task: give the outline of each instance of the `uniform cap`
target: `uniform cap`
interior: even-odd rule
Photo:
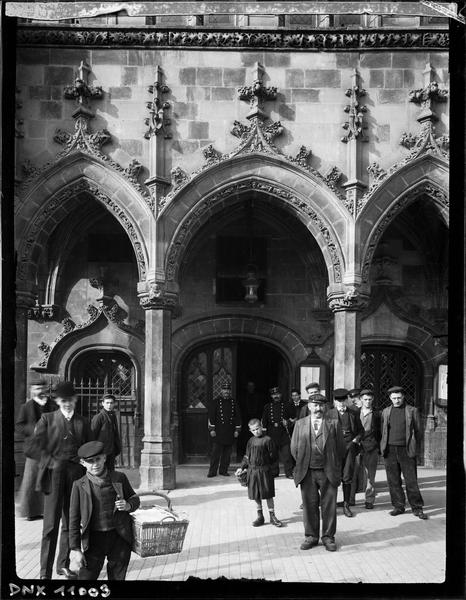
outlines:
[[[269,393],[272,395],[281,393],[279,387],[273,387],[269,389]]]
[[[312,382],[308,384],[307,384],[305,388],[306,391],[310,389],[317,388],[315,389],[320,389],[320,384],[316,382]]]
[[[324,404],[329,402],[328,398],[321,394],[315,394],[309,396],[308,401],[313,403]]]
[[[347,389],[343,388],[338,388],[334,390],[333,391],[333,398],[337,400],[343,400],[347,399],[349,393]]]
[[[348,394],[351,398],[354,397],[361,395],[359,394],[361,393],[359,388],[355,388],[350,390],[349,390]]]
[[[388,389],[388,394],[395,393],[404,393],[405,391],[403,387],[399,386],[394,386]]]
[[[103,454],[104,446],[103,442],[97,441],[90,441],[80,446],[78,450],[78,456],[83,459],[87,459]]]
[[[367,395],[375,396],[374,395],[374,391],[371,389],[364,389],[360,391],[360,396]]]
[[[53,391],[56,397],[64,398],[68,398],[76,395],[76,392],[72,383],[70,382],[59,382],[55,387]]]

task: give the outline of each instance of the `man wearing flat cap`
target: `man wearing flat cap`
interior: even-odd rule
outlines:
[[[273,477],[278,477],[280,468],[279,465],[281,461],[283,464],[286,478],[293,479],[293,461],[290,450],[290,429],[293,423],[294,413],[288,403],[283,403],[281,393],[278,387],[273,387],[269,389],[271,401],[264,406],[261,422],[267,434],[275,443],[279,451],[279,456],[276,462],[271,465],[271,469]]]
[[[40,579],[51,579],[58,537],[58,533],[61,519],[61,530],[57,563],[57,574],[69,578],[74,578],[74,574],[69,568],[69,541],[68,537],[70,496],[73,482],[81,477],[84,471],[78,455],[78,449],[84,443],[92,439],[92,434],[89,423],[75,411],[77,395],[71,382],[62,382],[55,387],[54,394],[58,409],[54,412],[42,414],[36,425],[34,434],[41,449],[37,488],[45,494],[43,531],[42,535],[40,561]]]
[[[108,580],[124,580],[130,559],[133,539],[132,524],[129,514],[139,507],[140,501],[124,473],[107,469],[103,443],[99,441],[91,441],[82,445],[78,451],[81,463],[86,468],[86,474],[73,483],[70,506],[69,544],[71,551],[70,558],[72,566],[76,565],[79,580],[97,580],[106,558]]]
[[[217,474],[217,469],[220,475],[229,476],[228,470],[230,462],[232,447],[235,439],[237,439],[241,430],[241,416],[238,404],[231,394],[231,383],[225,382],[221,385],[220,396],[215,398],[209,407],[208,416],[208,427],[209,433],[212,439],[212,446],[210,464],[207,477],[215,477]]]
[[[351,488],[354,472],[356,455],[359,453],[359,445],[363,430],[359,417],[353,410],[349,410],[347,406],[348,390],[342,388],[338,388],[333,391],[334,404],[341,427],[346,446],[346,450],[343,462],[342,469],[343,507],[343,512],[346,517],[352,517],[353,514],[350,508],[350,502]]]
[[[382,410],[382,435],[380,447],[384,459],[388,485],[393,509],[389,515],[396,516],[405,513],[405,495],[402,487],[401,478],[402,473],[405,483],[407,497],[414,516],[424,520],[428,518],[423,511],[423,499],[420,492],[417,479],[417,465],[416,458],[420,434],[420,424],[418,412],[416,408],[406,403],[404,390],[400,385],[389,388],[388,392],[392,405]]]
[[[345,444],[339,420],[327,416],[328,399],[320,394],[313,394],[308,400],[310,414],[296,421],[291,441],[291,453],[296,462],[294,473],[295,486],[300,485],[303,504],[303,519],[305,538],[300,547],[303,551],[318,545],[321,531],[322,542],[327,551],[336,551],[335,535],[337,520],[336,502],[338,489],[341,479],[343,457],[345,453]],[[322,518],[322,531],[320,527],[320,513]]]

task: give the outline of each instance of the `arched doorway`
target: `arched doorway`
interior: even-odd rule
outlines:
[[[375,394],[374,403],[376,409],[381,410],[391,404],[388,395],[388,389],[394,385],[401,385],[405,390],[407,403],[417,407],[422,413],[422,368],[420,362],[414,354],[405,348],[396,346],[363,345],[361,355],[361,388],[372,388]]]
[[[246,391],[248,381],[254,381],[257,398],[261,407],[267,400],[269,387],[278,385],[287,399],[290,377],[290,367],[288,362],[280,352],[270,345],[262,342],[249,340],[220,340],[196,347],[184,360],[182,369],[179,404],[180,408],[180,462],[207,461],[210,439],[208,433],[207,424],[209,403],[219,394],[221,384],[227,381],[231,383],[233,396],[238,400],[244,416],[243,430],[247,429],[245,405],[247,396]]]
[[[77,411],[89,420],[101,410],[100,401],[103,395],[107,393],[113,394],[116,398],[116,412],[122,444],[122,450],[116,464],[121,467],[133,467],[139,465],[139,446],[138,442],[139,434],[138,430],[141,419],[137,388],[136,369],[131,359],[122,351],[107,349],[109,350],[89,350],[78,356],[71,366],[70,373],[70,378],[77,392],[78,398]]]

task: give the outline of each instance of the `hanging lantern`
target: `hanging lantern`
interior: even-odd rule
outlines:
[[[247,267],[247,277],[242,281],[242,285],[245,287],[246,291],[244,298],[245,301],[251,304],[255,303],[258,299],[257,291],[260,283],[256,276],[256,269],[255,265],[249,264]]]

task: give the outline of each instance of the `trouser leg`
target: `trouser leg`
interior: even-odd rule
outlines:
[[[64,479],[64,473],[60,468],[52,469],[50,487],[50,493],[44,496],[44,515],[40,557],[40,577],[49,579],[52,578],[52,572],[57,543],[60,520],[63,503]]]
[[[422,508],[424,504],[422,496],[418,486],[417,475],[416,458],[408,456],[405,448],[401,448],[399,452],[399,458],[401,469],[405,483],[408,501],[412,509]]]
[[[305,536],[318,539],[320,535],[320,500],[319,489],[317,481],[319,471],[315,470],[309,469],[307,474],[300,484],[303,504],[303,520]]]
[[[293,468],[293,460],[291,455],[290,446],[289,444],[285,444],[280,447],[279,451],[280,455],[280,460],[284,466],[285,476],[292,476]]]
[[[209,471],[209,475],[216,475],[218,470],[219,460],[220,462],[221,449],[221,445],[214,441],[213,440],[212,446],[211,457]]]
[[[26,456],[24,471],[19,496],[19,513],[21,517],[31,518],[43,515],[44,507],[44,500],[43,493],[35,490],[39,462]]]
[[[84,474],[84,469],[79,464],[67,462],[64,475],[63,502],[60,537],[59,546],[59,550],[57,558],[57,569],[62,568],[69,568],[69,555],[70,551],[69,546],[69,513],[71,493],[73,482]]]
[[[127,541],[122,538],[115,530],[109,534],[109,541],[111,541],[107,556],[107,568],[108,580],[125,580],[127,570],[131,554],[131,548]]]
[[[78,580],[97,580],[101,571],[110,545],[108,542],[108,538],[109,532],[97,532],[95,531],[90,533],[89,544],[89,549],[84,554],[86,565],[80,568],[78,575]]]
[[[373,451],[365,452],[362,456],[362,462],[367,480],[365,494],[365,501],[370,504],[373,504],[375,499],[376,494],[375,489],[375,480],[376,476],[379,453],[376,447]]]
[[[384,459],[388,485],[392,504],[396,508],[405,509],[405,495],[402,488],[401,475],[401,470],[397,455],[397,447],[389,445],[386,456]]]
[[[355,502],[355,497],[359,487],[360,483],[360,478],[359,476],[360,472],[361,458],[359,454],[355,456],[354,466],[354,470],[352,479],[350,497],[349,502],[353,505]]]
[[[327,478],[325,472],[321,471],[319,484],[320,490],[322,521],[322,539],[326,538],[334,542],[336,532],[337,518],[336,502],[337,496],[337,487],[333,486]]]
[[[230,445],[222,445],[221,450],[219,470],[219,474],[227,474],[230,462],[232,446]]]

